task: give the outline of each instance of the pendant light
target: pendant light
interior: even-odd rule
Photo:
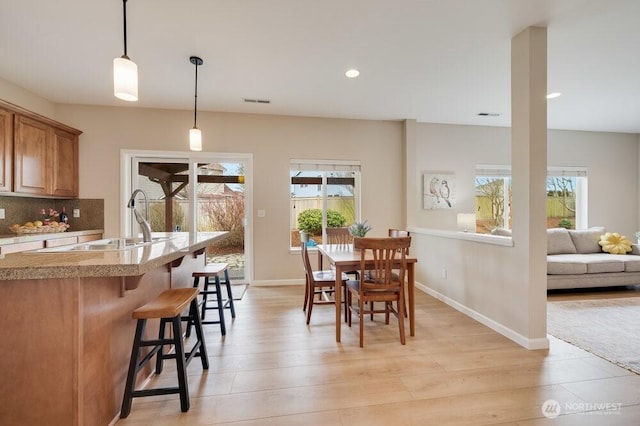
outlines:
[[[194,108],[194,125],[192,129],[190,129],[189,133],[190,149],[193,151],[202,151],[202,136],[201,132],[197,127],[197,72],[198,66],[203,65],[203,60],[196,56],[190,56],[190,62],[195,65],[195,85]]]
[[[138,101],[138,80],[137,65],[127,57],[127,37],[126,14],[126,4],[127,0],[123,0],[123,12],[124,34],[124,54],[120,57],[114,59],[113,64],[114,86],[114,95],[118,98],[127,101]]]

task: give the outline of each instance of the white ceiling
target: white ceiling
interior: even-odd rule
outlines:
[[[198,70],[198,110],[392,120],[410,118],[425,122],[510,126],[510,41],[513,36],[528,26],[548,26],[548,91],[561,91],[562,97],[549,101],[549,128],[640,133],[640,0],[195,0],[128,0],[128,55],[139,67],[139,102],[129,103],[114,98],[112,91],[112,59],[123,54],[122,0],[0,0],[0,77],[54,102],[61,103],[180,109],[193,109],[194,69],[188,56],[199,55],[205,62]],[[357,79],[347,79],[343,73],[352,66],[362,71]],[[269,99],[270,105],[245,103],[242,98]],[[479,112],[500,113],[499,117],[478,117]]]

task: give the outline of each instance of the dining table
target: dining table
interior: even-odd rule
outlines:
[[[318,251],[318,261],[319,269],[323,270],[323,259],[326,258],[329,263],[335,268],[336,281],[335,286],[336,289],[340,288],[342,284],[341,279],[342,273],[360,269],[361,256],[361,252],[354,250],[353,244],[321,244],[316,247]],[[417,262],[417,257],[406,256],[407,276],[408,311],[410,330],[410,336],[415,336],[415,265]],[[336,325],[336,342],[341,342],[341,291],[335,291]],[[373,259],[371,251],[366,251],[365,268],[369,266],[373,268]],[[398,264],[400,263],[400,259],[398,259]]]

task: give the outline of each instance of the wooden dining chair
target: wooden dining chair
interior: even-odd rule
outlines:
[[[389,228],[388,231],[388,236],[393,238],[406,237],[410,237],[410,232],[405,230],[401,230],[393,228]],[[404,316],[407,317],[407,313],[406,304],[404,307],[403,313],[404,311]],[[409,248],[408,246],[405,250],[405,255],[408,256],[409,254]],[[371,320],[373,320],[373,312],[369,315],[371,316]],[[374,311],[374,309],[372,306],[372,311]],[[396,273],[398,272],[393,272]]]
[[[349,231],[348,227],[339,227],[331,228],[327,227],[325,231],[326,231],[327,241],[328,244],[336,245],[340,249],[348,249],[353,241],[353,236]],[[352,276],[356,279],[359,279],[359,271],[355,270],[350,271],[345,272],[348,276]]]
[[[405,344],[404,314],[405,310],[404,281],[407,269],[406,252],[411,243],[411,237],[401,237],[399,238],[354,238],[354,248],[360,251],[361,258],[360,263],[360,280],[347,281],[347,294],[348,326],[352,325],[352,313],[356,313],[359,318],[360,347],[363,347],[364,337],[364,314],[385,313],[385,324],[389,323],[390,314],[394,315],[398,321],[401,344]],[[383,308],[375,309],[374,302],[383,302]],[[352,305],[354,296],[357,300],[357,306]],[[368,256],[374,261],[365,262]],[[393,306],[394,301],[397,305],[397,309]]]
[[[331,304],[335,306],[335,288],[336,276],[334,270],[330,270],[314,271],[311,267],[307,245],[303,242],[301,246],[302,257],[306,283],[305,294],[305,304],[303,310],[306,310],[306,324],[310,323],[313,306],[317,304]],[[347,313],[346,306],[346,283],[349,277],[343,272],[341,279],[342,283],[341,288],[337,291],[342,291],[345,293],[343,297],[345,309],[345,322]]]

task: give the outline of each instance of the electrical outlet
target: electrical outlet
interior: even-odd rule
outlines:
[[[5,209],[1,208],[0,209],[0,219],[5,219]]]
[[[442,268],[442,278],[446,280],[447,278],[447,270],[446,268]]]
[[[79,218],[80,216],[80,209],[76,208],[74,208],[72,214],[73,212],[73,217],[75,218]]]
[[[266,216],[266,211],[261,209],[262,210],[257,210],[257,217],[258,217],[262,218]]]

